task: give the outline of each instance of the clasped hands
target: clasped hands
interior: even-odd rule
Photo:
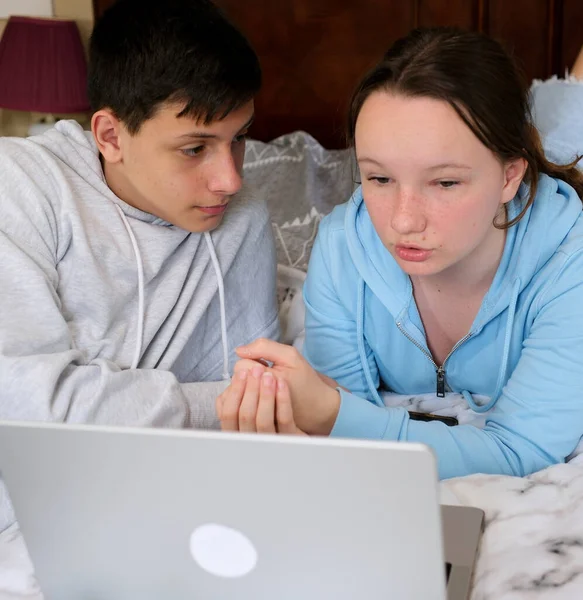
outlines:
[[[328,435],[333,428],[340,406],[340,395],[335,381],[315,371],[295,348],[265,339],[260,339],[235,351],[241,359],[236,363],[232,380],[227,389],[217,398],[216,405],[217,412],[223,431],[233,431],[306,435]]]

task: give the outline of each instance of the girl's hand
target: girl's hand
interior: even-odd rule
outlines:
[[[259,339],[248,345],[237,349],[237,353],[243,360],[244,366],[237,364],[235,371],[246,369],[253,365],[252,369],[262,368],[273,373],[275,378],[285,381],[289,390],[295,423],[300,429],[309,434],[320,435],[328,435],[333,428],[340,406],[340,395],[336,388],[334,381],[317,373],[294,347],[285,345],[266,339]],[[273,367],[267,368],[257,362],[262,360],[271,362]],[[247,404],[251,412],[253,404],[250,400]],[[251,383],[252,375],[247,385]]]

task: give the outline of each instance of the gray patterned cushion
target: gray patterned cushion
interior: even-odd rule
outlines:
[[[244,169],[245,184],[249,192],[266,200],[272,219],[277,248],[278,263],[306,271],[310,253],[320,219],[331,211],[335,205],[347,201],[354,189],[352,153],[348,150],[325,150],[315,139],[305,132],[298,131],[280,137],[269,143],[252,140],[247,141]]]

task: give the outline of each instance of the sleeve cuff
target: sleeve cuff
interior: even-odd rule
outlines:
[[[183,392],[186,398],[189,409],[189,416],[186,425],[187,428],[201,429],[220,429],[220,423],[216,411],[216,398],[226,389],[230,382],[227,380],[222,381],[195,383],[190,383],[182,384]]]
[[[337,388],[341,397],[340,409],[330,436],[335,437],[370,439],[385,439],[396,440],[400,439],[400,432],[406,417],[406,410],[402,408],[392,408],[380,407],[367,400],[349,393],[341,388]]]

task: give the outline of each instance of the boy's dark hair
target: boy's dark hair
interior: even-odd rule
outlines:
[[[155,115],[158,108],[166,102],[178,102],[185,106],[178,116],[189,116],[207,124],[217,119],[221,119],[253,98],[261,87],[261,71],[257,56],[245,38],[210,0],[118,0],[98,21],[92,33],[89,52],[88,87],[89,100],[93,111],[105,108],[111,109],[132,134],[136,134],[144,122]]]

